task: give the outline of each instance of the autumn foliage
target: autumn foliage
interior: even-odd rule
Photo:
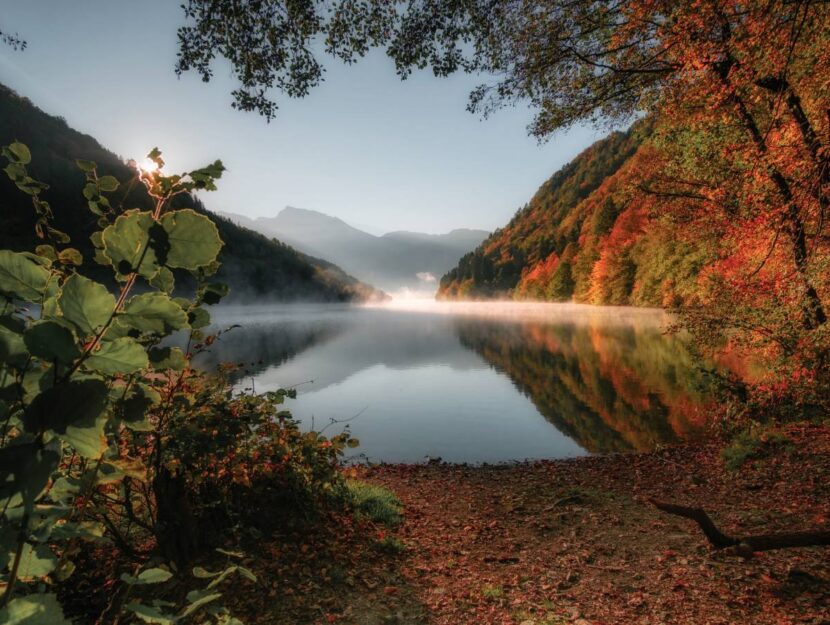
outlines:
[[[820,404],[827,364],[828,247],[824,224],[830,198],[830,133],[828,112],[830,13],[825,2],[697,1],[684,3],[635,0],[603,6],[594,18],[554,1],[552,11],[575,21],[568,36],[583,63],[595,67],[595,77],[585,82],[585,90],[638,88],[635,101],[618,100],[618,105],[649,110],[649,116],[623,135],[614,135],[594,145],[544,185],[525,209],[442,279],[442,297],[508,297],[670,307],[680,312],[681,325],[692,331],[702,349],[738,350],[767,360],[771,376],[754,390],[782,402],[789,389],[799,387],[796,403]],[[512,68],[528,86],[541,84],[544,69],[535,47]],[[543,101],[536,130],[548,131],[577,117],[549,121]],[[548,73],[573,71],[580,60],[563,56],[546,69]],[[590,23],[608,25],[608,35],[590,34]],[[529,20],[521,24],[542,41],[546,36]],[[583,97],[570,93],[572,103]]]

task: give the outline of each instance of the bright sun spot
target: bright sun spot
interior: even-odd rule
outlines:
[[[149,158],[145,158],[137,163],[137,166],[140,171],[144,173],[151,174],[157,172],[159,168],[157,163]]]

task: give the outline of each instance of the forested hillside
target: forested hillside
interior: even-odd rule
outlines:
[[[672,305],[694,292],[694,281],[707,252],[674,240],[649,214],[649,202],[639,183],[641,170],[655,155],[651,122],[644,119],[625,132],[615,132],[591,146],[550,178],[504,228],[498,230],[473,252],[464,256],[456,267],[442,278],[439,298],[506,298],[588,302],[597,304]]]
[[[151,206],[151,201],[142,185],[128,184],[134,173],[121,159],[101,146],[95,139],[71,129],[64,119],[47,115],[29,100],[0,85],[0,145],[19,140],[30,147],[33,159],[30,169],[35,178],[49,181],[50,188],[43,195],[53,205],[55,227],[67,233],[84,256],[91,258],[94,252],[88,237],[95,228],[96,217],[89,210],[83,194],[85,176],[75,163],[76,158],[97,162],[100,175],[113,175],[123,184],[116,210]],[[346,301],[380,297],[380,293],[348,275],[331,263],[304,255],[290,247],[209,213],[215,223],[225,244],[220,255],[221,266],[218,277],[231,285],[231,299],[242,299]],[[0,234],[0,248],[27,251],[37,244],[34,229],[35,216],[29,197],[22,193],[4,176],[0,182],[0,206],[4,226]],[[183,195],[174,199],[177,208],[193,208],[199,212],[208,213],[197,197]]]

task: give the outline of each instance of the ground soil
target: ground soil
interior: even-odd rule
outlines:
[[[646,454],[616,455],[527,464],[476,467],[440,464],[381,466],[362,470],[362,479],[391,488],[405,504],[404,522],[393,531],[338,515],[316,530],[263,538],[260,551],[249,564],[259,573],[260,584],[242,586],[232,594],[235,611],[249,623],[435,624],[440,625],[480,624],[541,625],[567,624],[830,624],[830,547],[779,550],[746,559],[728,551],[713,552],[695,523],[657,511],[648,501],[650,497],[705,508],[724,531],[738,536],[830,526],[830,427],[813,425],[788,428],[789,443],[733,472],[726,469],[720,455],[723,442],[688,445]]]

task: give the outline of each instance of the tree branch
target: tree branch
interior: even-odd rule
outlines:
[[[650,503],[662,511],[693,520],[697,523],[713,548],[717,550],[732,547],[737,547],[741,549],[742,554],[750,555],[755,552],[789,548],[830,545],[830,529],[822,530],[786,533],[778,533],[741,537],[733,537],[722,532],[703,509],[678,505],[649,498]]]

